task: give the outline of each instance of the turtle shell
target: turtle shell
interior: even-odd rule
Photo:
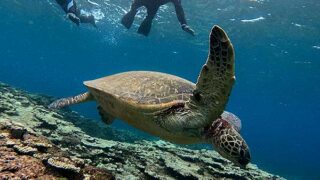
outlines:
[[[176,76],[163,73],[156,72],[142,71],[132,71],[108,76],[94,80],[83,82],[89,89],[92,89],[109,94],[124,101],[139,105],[155,105],[159,104],[168,103],[177,100],[184,101],[188,101],[190,98],[190,96],[195,88],[195,84],[189,81]],[[98,101],[101,99],[97,99]]]

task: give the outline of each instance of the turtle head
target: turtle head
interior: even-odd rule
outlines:
[[[224,112],[221,117],[214,121],[211,126],[207,129],[206,136],[207,141],[209,141],[213,144],[215,148],[219,153],[221,155],[225,158],[231,161],[237,165],[241,167],[245,167],[249,163],[251,158],[249,148],[247,144],[244,140],[239,133],[241,126],[240,119],[236,116],[228,112]]]

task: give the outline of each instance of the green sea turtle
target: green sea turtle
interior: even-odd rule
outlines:
[[[219,153],[239,166],[244,167],[250,162],[250,154],[249,149],[245,141],[239,133],[241,127],[240,120],[234,115],[227,112],[223,112],[227,102],[235,80],[234,69],[234,49],[226,33],[219,26],[213,26],[210,36],[210,45],[209,56],[202,68],[196,84],[176,76],[158,72],[138,71],[126,72],[109,76],[94,80],[84,82],[84,84],[90,91],[73,97],[60,99],[49,105],[49,108],[59,108],[70,105],[94,100],[97,102],[100,115],[105,122],[111,124],[114,118],[118,118],[137,128],[168,141],[181,144],[204,143],[209,143],[213,144]]]

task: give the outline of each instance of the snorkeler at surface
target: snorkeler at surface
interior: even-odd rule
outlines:
[[[125,27],[129,29],[131,26],[134,20],[134,18],[137,12],[138,8],[145,6],[147,9],[147,15],[146,17],[141,24],[138,30],[138,33],[148,36],[149,33],[151,28],[153,18],[154,18],[160,6],[170,2],[174,3],[176,14],[181,25],[181,28],[188,33],[194,36],[195,34],[194,30],[190,28],[187,24],[185,17],[184,11],[181,4],[181,0],[133,0],[130,11],[122,18],[121,22]]]
[[[75,0],[56,0],[56,2],[60,5],[67,15],[68,18],[73,22],[79,26],[80,23],[89,23],[93,25],[95,27],[97,27],[95,23],[95,19],[93,15],[89,15],[89,16],[81,14],[80,10],[77,7]]]

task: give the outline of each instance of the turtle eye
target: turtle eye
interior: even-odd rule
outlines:
[[[200,91],[196,90],[193,91],[193,96],[195,99],[195,100],[199,102],[201,99],[201,95]]]

